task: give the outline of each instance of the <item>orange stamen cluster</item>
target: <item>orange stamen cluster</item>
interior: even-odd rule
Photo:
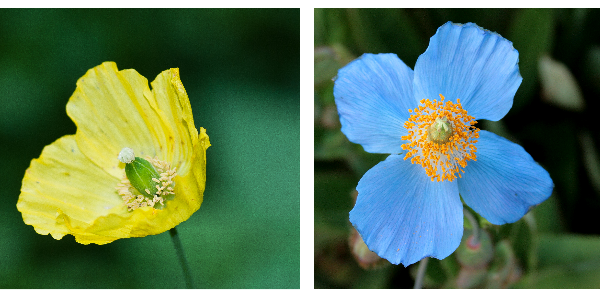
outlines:
[[[459,98],[455,104],[451,101],[444,101],[444,97],[440,93],[441,101],[434,99],[432,103],[429,99],[421,99],[419,107],[408,111],[412,114],[403,126],[408,129],[408,134],[401,139],[409,141],[401,146],[403,150],[408,150],[403,160],[411,158],[411,163],[422,165],[431,180],[444,181],[444,180],[453,181],[457,176],[462,177],[460,172],[464,172],[468,160],[476,160],[475,154],[477,149],[474,145],[479,137],[479,129],[473,126],[476,122],[473,117],[468,115],[466,110],[462,109]],[[442,143],[432,140],[428,135],[428,131],[433,124],[440,120],[446,122],[450,125],[452,133],[448,140]]]

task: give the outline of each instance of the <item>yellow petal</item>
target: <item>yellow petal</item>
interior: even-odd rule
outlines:
[[[193,164],[193,172],[189,172],[186,176],[178,176],[174,178],[175,184],[175,199],[166,202],[166,207],[161,210],[148,207],[140,208],[126,214],[111,214],[97,219],[94,225],[76,235],[76,240],[81,244],[95,243],[102,244],[102,240],[97,240],[100,236],[114,239],[132,237],[140,237],[161,233],[174,227],[189,218],[194,212],[198,210],[203,200],[203,193],[205,188],[206,160],[206,148],[210,145],[204,128],[200,128],[201,132],[197,143],[194,147]]]
[[[25,175],[17,207],[22,214],[25,223],[33,226],[39,234],[50,234],[56,239],[61,239],[65,234],[72,234],[61,214],[69,215],[71,226],[88,228],[98,217],[112,213],[127,213],[119,194],[115,194],[115,187],[120,181],[104,171],[89,160],[78,148],[74,135],[62,137],[50,145],[45,147],[39,159],[33,159]]]
[[[166,207],[160,210],[148,207],[142,208],[123,214],[111,214],[98,218],[92,226],[83,230],[77,230],[75,235],[77,242],[84,244],[93,243],[101,244],[121,238],[136,237],[159,234],[176,226],[190,217],[193,213],[199,209],[202,202],[206,176],[206,150],[210,144],[204,128],[200,128],[201,132],[194,148],[192,161],[193,171],[184,176],[178,176],[174,177],[175,185],[175,199],[166,202]]]
[[[162,72],[152,84],[153,90],[149,89],[147,80],[134,70],[118,70],[115,63],[107,62],[88,71],[77,83],[77,88],[67,105],[67,113],[77,125],[77,134],[63,137],[44,149],[39,159],[33,161],[25,176],[18,205],[26,224],[33,225],[39,234],[50,234],[58,240],[66,234],[73,234],[77,241],[84,244],[94,243],[105,244],[120,238],[137,237],[161,233],[188,219],[202,204],[206,175],[206,150],[210,144],[205,128],[200,128],[200,135],[195,127],[188,97],[179,78],[178,68]],[[174,179],[175,198],[168,201],[162,210],[146,207],[129,212],[115,188],[124,175],[124,165],[118,161],[117,156],[122,147],[130,147],[136,152],[136,156],[155,156],[177,168],[177,175]],[[61,172],[69,173],[78,180],[65,180]]]
[[[106,62],[101,65],[89,70],[84,76],[77,81],[77,88],[67,104],[67,113],[77,126],[76,139],[81,151],[96,164],[117,178],[121,177],[122,173],[119,167],[119,161],[115,159],[122,148],[127,147],[132,148],[137,156],[144,157],[148,155],[153,157],[161,152],[161,145],[165,145],[164,132],[159,116],[144,95],[150,92],[147,79],[142,76],[134,70],[118,70],[115,62]]]
[[[198,132],[195,127],[189,99],[187,94],[179,77],[179,70],[176,68],[161,72],[152,83],[152,94],[145,94],[151,106],[156,108],[160,118],[164,125],[166,134],[163,136],[164,142],[160,145],[166,145],[166,157],[159,158],[170,162],[179,170],[178,174],[187,174],[190,165],[192,153],[192,147],[196,142],[198,138]]]

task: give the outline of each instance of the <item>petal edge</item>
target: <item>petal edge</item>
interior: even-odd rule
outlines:
[[[455,251],[459,245],[463,231],[462,203],[460,202],[456,182],[432,182],[420,165],[416,165],[404,160],[400,155],[390,155],[387,159],[369,170],[359,182],[357,189],[359,193],[356,204],[350,213],[350,221],[359,232],[370,250],[394,264],[402,263],[405,267],[427,256],[443,259]]]
[[[522,81],[518,66],[518,51],[514,48],[512,43],[498,34],[484,29],[473,23],[459,24],[448,22],[439,28],[431,39],[427,49],[418,59],[415,66],[414,92],[417,99],[438,99],[440,93],[448,100],[455,101],[460,98],[463,108],[476,119],[485,119],[496,121],[505,116],[512,106],[514,96]]]
[[[534,161],[532,157],[520,146],[490,132],[481,129],[479,140],[477,144],[477,161],[471,161],[465,169],[465,173],[458,180],[459,191],[465,203],[491,223],[498,225],[515,222],[525,215],[530,208],[543,202],[551,195],[554,185],[547,171]]]
[[[364,54],[338,71],[334,86],[334,95],[343,132],[351,141],[362,145],[367,152],[376,153],[398,153],[402,151],[400,145],[405,142],[400,138],[408,133],[403,124],[409,117],[408,109],[416,108],[412,91],[413,71],[407,66],[394,54]]]

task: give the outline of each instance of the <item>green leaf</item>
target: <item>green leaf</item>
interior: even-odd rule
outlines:
[[[538,249],[537,240],[538,236],[536,223],[532,213],[528,212],[521,220],[510,225],[510,244],[515,255],[518,260],[528,272],[535,269],[537,265],[537,253]]]
[[[560,215],[564,217],[565,224],[568,224],[578,217],[578,212],[581,200],[579,194],[581,191],[580,184],[582,179],[579,174],[580,150],[577,146],[577,134],[578,128],[570,121],[557,120],[556,122],[542,122],[538,121],[530,123],[521,127],[518,133],[521,140],[529,140],[530,143],[534,143],[547,150],[543,152],[543,158],[539,155],[532,157],[536,160],[543,159],[543,167],[549,172],[556,187],[561,187],[562,192],[560,199]]]
[[[566,110],[581,112],[585,109],[585,104],[581,90],[575,78],[566,65],[561,62],[555,60],[547,55],[542,55],[539,59],[538,65],[542,91],[542,99],[551,104]]]
[[[345,44],[348,34],[348,28],[344,9],[339,9],[315,9],[315,13],[314,17],[315,21],[315,46],[337,44],[335,43]]]
[[[540,235],[539,242],[539,269],[554,265],[561,265],[566,266],[584,262],[589,262],[596,261],[600,264],[600,236],[591,236],[556,234],[546,234]]]
[[[327,130],[322,132],[319,136],[315,136],[315,148],[314,155],[315,159],[322,160],[346,159],[351,153],[350,145],[346,138],[344,134],[340,131]]]
[[[558,233],[566,231],[563,218],[560,209],[558,196],[554,192],[547,200],[543,202],[533,209],[534,214],[539,232],[543,233],[548,232]]]
[[[332,84],[332,79],[336,76],[339,69],[351,61],[356,58],[342,45],[337,44],[332,46],[326,46],[316,47],[314,50],[314,83],[316,87],[320,85],[328,84]]]
[[[506,240],[502,240],[495,246],[495,259],[488,273],[486,288],[505,288],[510,286],[519,278],[521,271],[516,257],[510,242]]]
[[[553,28],[554,24],[553,17],[553,10],[549,9],[525,9],[518,12],[516,16],[509,32],[508,39],[513,42],[514,48],[519,51],[519,68],[523,81],[515,96],[513,107],[510,113],[514,113],[519,110],[530,101],[536,91],[538,78],[538,70],[537,65],[539,59],[543,53],[551,52],[553,40]]]
[[[349,225],[349,218],[348,214],[353,206],[353,196],[358,179],[349,172],[323,171],[315,170],[314,177],[314,184],[315,222],[322,222],[334,227],[347,229]]]
[[[600,251],[600,237],[596,236],[585,236],[563,235],[546,234],[539,237],[539,267],[537,272],[529,276],[517,287],[530,288],[600,288]]]
[[[592,45],[589,49],[585,55],[583,67],[583,75],[582,82],[583,86],[589,88],[595,92],[596,94],[600,94],[600,46],[596,45]]]
[[[597,149],[594,143],[594,140],[590,132],[586,131],[579,135],[579,140],[583,153],[583,160],[586,171],[591,184],[595,191],[597,195],[600,195],[600,160]]]
[[[357,50],[363,53],[395,53],[404,62],[412,67],[419,56],[425,51],[429,37],[424,38],[419,35],[418,26],[404,9],[360,9],[356,10],[348,10],[349,19],[358,21],[351,27]]]

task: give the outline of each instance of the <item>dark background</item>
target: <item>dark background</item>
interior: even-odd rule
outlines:
[[[339,68],[364,53],[395,53],[411,68],[426,49],[437,28],[448,21],[459,23],[473,22],[510,40],[519,52],[519,66],[523,81],[514,99],[514,106],[500,122],[481,121],[478,125],[521,145],[550,173],[555,185],[553,195],[520,221],[510,225],[493,226],[481,221],[491,235],[494,247],[493,260],[484,268],[469,270],[453,255],[442,261],[431,258],[424,287],[510,287],[533,288],[600,288],[600,225],[597,220],[600,209],[600,131],[597,126],[600,94],[600,33],[596,21],[600,16],[599,9],[315,9],[315,286],[320,288],[343,287],[412,287],[417,264],[407,268],[387,264],[375,270],[362,270],[353,258],[348,238],[352,231],[347,215],[353,206],[353,191],[358,181],[366,171],[387,156],[365,153],[361,146],[350,143],[341,132],[333,95],[333,79]]]
[[[206,128],[212,145],[207,151],[207,179],[203,205],[190,219],[177,226],[197,287],[208,288],[299,288],[299,66],[300,32],[299,9],[24,9],[1,9],[0,14],[0,168],[2,187],[0,199],[0,288],[184,288],[184,279],[168,232],[154,236],[118,240],[107,245],[80,245],[69,234],[61,240],[36,234],[33,227],[24,224],[16,206],[22,179],[31,159],[39,157],[43,148],[63,135],[75,134],[76,128],[65,112],[66,103],[75,89],[75,83],[87,70],[107,61],[115,61],[119,69],[133,68],[152,82],[161,71],[177,66],[190,99],[196,126]]]

